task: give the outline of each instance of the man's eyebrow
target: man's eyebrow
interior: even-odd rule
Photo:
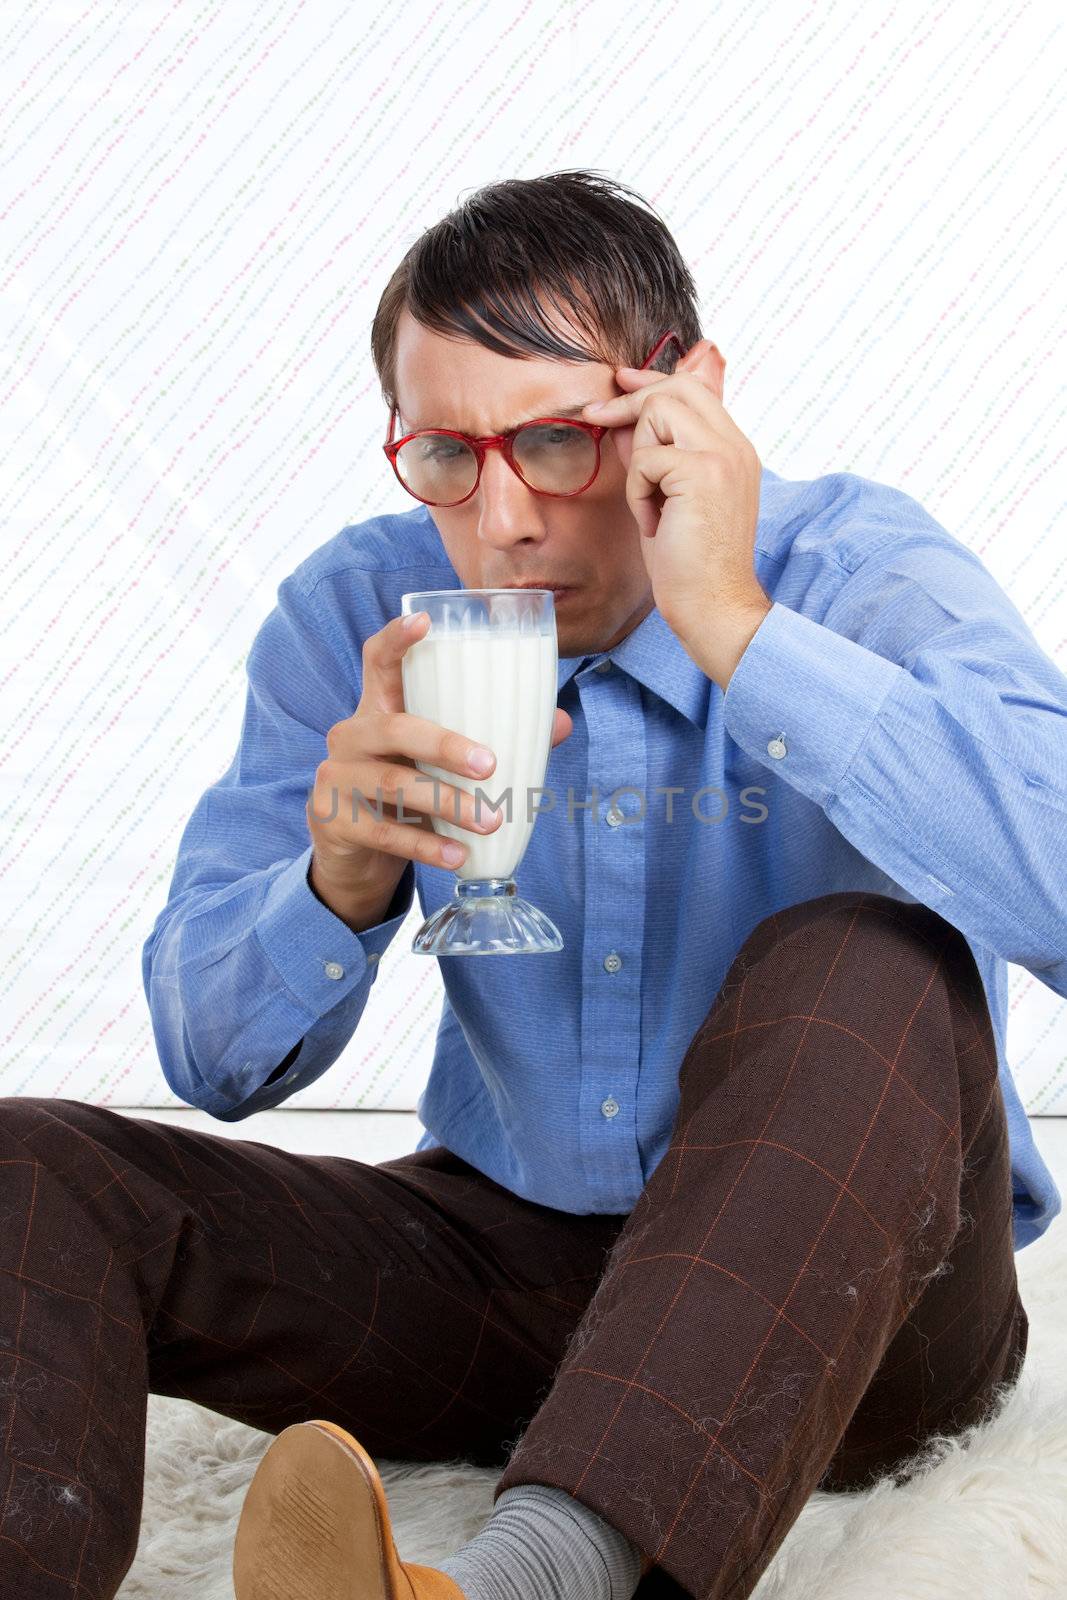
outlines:
[[[513,423],[510,428],[498,430],[502,433],[509,432],[541,417],[559,417],[566,418],[579,417],[585,406],[592,400],[571,405],[544,409],[534,412],[520,422]],[[446,424],[430,424],[428,428],[444,428]],[[410,423],[410,431],[424,431]],[[456,429],[452,431],[462,432],[463,430]]]

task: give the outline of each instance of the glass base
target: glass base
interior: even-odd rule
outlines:
[[[428,917],[414,938],[412,953],[434,955],[497,955],[546,953],[563,949],[563,938],[550,918],[517,894],[515,879],[457,879],[454,899],[444,904]]]

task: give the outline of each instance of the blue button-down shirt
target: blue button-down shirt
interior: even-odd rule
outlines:
[[[1067,998],[1067,682],[979,559],[903,492],[847,473],[794,482],[763,470],[755,572],[772,603],[723,692],[691,659],[655,609],[607,655],[559,659],[559,702],[573,717],[573,733],[551,752],[544,809],[518,871],[520,890],[556,921],[566,948],[540,957],[441,960],[445,994],[431,1073],[418,1105],[425,1147],[441,1143],[520,1196],[574,1213],[628,1213],[666,1150],[679,1099],[678,1068],[745,937],[774,910],[834,891],[860,888],[931,906],[967,936],[985,985],[995,1031],[1012,1148],[1016,1250],[1039,1236],[1062,1206],[1061,1196],[1038,1150],[1004,1054],[1008,960]],[[278,1104],[325,1073],[357,1029],[380,958],[417,898],[426,915],[454,894],[452,872],[409,862],[383,922],[357,935],[318,899],[307,882],[311,851],[305,809],[330,728],[359,704],[362,642],[398,613],[403,592],[461,586],[426,507],[347,526],[286,577],[250,651],[245,719],[233,764],[197,803],[182,838],[168,899],[143,950],[143,975],[164,1076],[178,1097],[228,1122]]]

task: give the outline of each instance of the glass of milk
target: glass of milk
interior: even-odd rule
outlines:
[[[536,823],[551,744],[557,698],[557,631],[552,591],[537,589],[456,589],[403,594],[402,615],[427,611],[430,620],[424,636],[404,651],[402,670],[405,710],[463,734],[493,751],[497,762],[489,778],[477,778],[418,761],[418,770],[445,785],[466,789],[485,810],[501,809],[503,819],[491,833],[481,836],[442,815],[431,814],[433,831],[463,843],[468,857],[455,871],[454,897],[427,918],[413,940],[412,952],[434,955],[498,955],[561,951],[563,938],[549,916],[517,893],[515,875]]]

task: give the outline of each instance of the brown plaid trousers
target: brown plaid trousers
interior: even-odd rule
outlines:
[[[321,1416],[349,1428],[375,1457],[503,1467],[495,1493],[523,1481],[558,1485],[593,1508],[655,1560],[637,1594],[736,1600],[751,1593],[814,1488],[851,1490],[896,1473],[936,1434],[956,1434],[988,1416],[1021,1369],[1029,1326],[1016,1287],[1007,1129],[985,992],[965,938],[930,909],[856,890],[801,902],[761,922],[744,943],[680,1066],[680,1103],[668,1149],[629,1216],[578,1215],[524,1201],[440,1147],[374,1165],[193,1132],[66,1099],[0,1099],[3,1228],[0,1232],[0,1593],[26,1600],[101,1600],[114,1595],[136,1552],[148,1392],[179,1395],[270,1432]]]

